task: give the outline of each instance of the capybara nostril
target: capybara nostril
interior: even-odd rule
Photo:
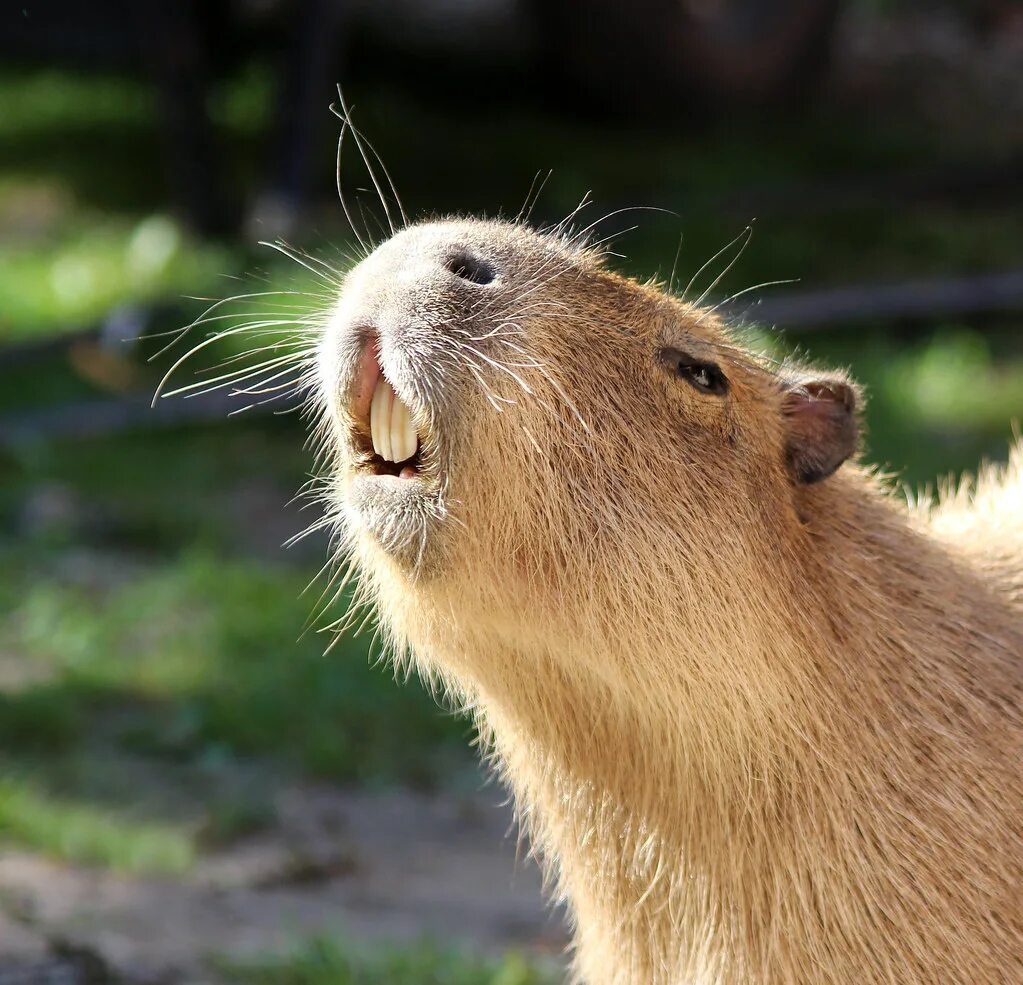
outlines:
[[[485,285],[490,283],[496,278],[496,271],[493,265],[487,261],[463,251],[459,251],[445,261],[445,267],[456,276],[476,284]]]

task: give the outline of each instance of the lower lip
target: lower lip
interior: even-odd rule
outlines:
[[[383,508],[389,513],[401,508],[401,504],[417,503],[432,495],[427,485],[423,482],[392,475],[375,475],[362,472],[354,474],[350,480],[349,494],[357,502],[371,502]]]

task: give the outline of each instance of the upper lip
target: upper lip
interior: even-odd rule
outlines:
[[[381,372],[379,354],[379,341],[373,337],[363,346],[356,369],[350,396],[350,412],[357,428],[368,435],[370,428],[370,409],[374,391]]]

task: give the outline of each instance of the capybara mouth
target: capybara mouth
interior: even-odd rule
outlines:
[[[354,464],[357,470],[371,475],[415,479],[420,474],[420,437],[413,422],[412,413],[407,403],[396,391],[381,369],[379,357],[379,343],[374,340],[365,346],[353,390],[351,408],[353,421],[352,438],[356,453]]]

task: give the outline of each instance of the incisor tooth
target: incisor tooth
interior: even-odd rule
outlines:
[[[394,401],[394,410],[391,415],[391,452],[394,456],[394,461],[404,461],[408,456],[405,451],[405,432],[408,425],[408,410],[399,398]]]
[[[405,450],[406,454],[402,460],[408,459],[416,454],[418,447],[418,435],[414,425],[411,419],[411,414],[409,408],[405,405],[405,439],[406,443]]]
[[[406,412],[408,419],[406,434],[407,436],[407,447],[408,453],[406,457],[410,458],[417,453],[419,444],[419,437],[416,428],[411,419],[411,415],[407,407]]]
[[[389,395],[392,389],[381,375],[378,380],[371,403],[370,416],[371,439],[374,451],[379,455],[386,458],[384,445],[385,435],[389,435],[390,423],[390,404]]]
[[[394,462],[402,462],[411,457],[415,453],[417,437],[411,422],[409,410],[402,400],[396,396],[391,418],[391,448]]]
[[[392,411],[390,419],[389,439],[390,443],[391,460],[395,462],[402,461],[404,457],[403,453],[404,447],[404,430],[405,410],[403,402],[395,396],[392,406]]]
[[[371,397],[369,421],[370,425],[371,443],[374,452],[377,452],[379,441],[378,442],[380,416],[378,410],[380,392],[379,379]]]
[[[381,376],[378,380],[371,402],[370,411],[370,423],[371,439],[374,452],[386,461],[401,462],[412,457],[418,448],[418,436],[412,423],[409,409],[397,395],[387,381]]]
[[[384,411],[381,423],[381,449],[380,453],[385,460],[393,462],[393,453],[391,445],[391,422],[393,418],[396,395],[389,384],[385,384]]]

